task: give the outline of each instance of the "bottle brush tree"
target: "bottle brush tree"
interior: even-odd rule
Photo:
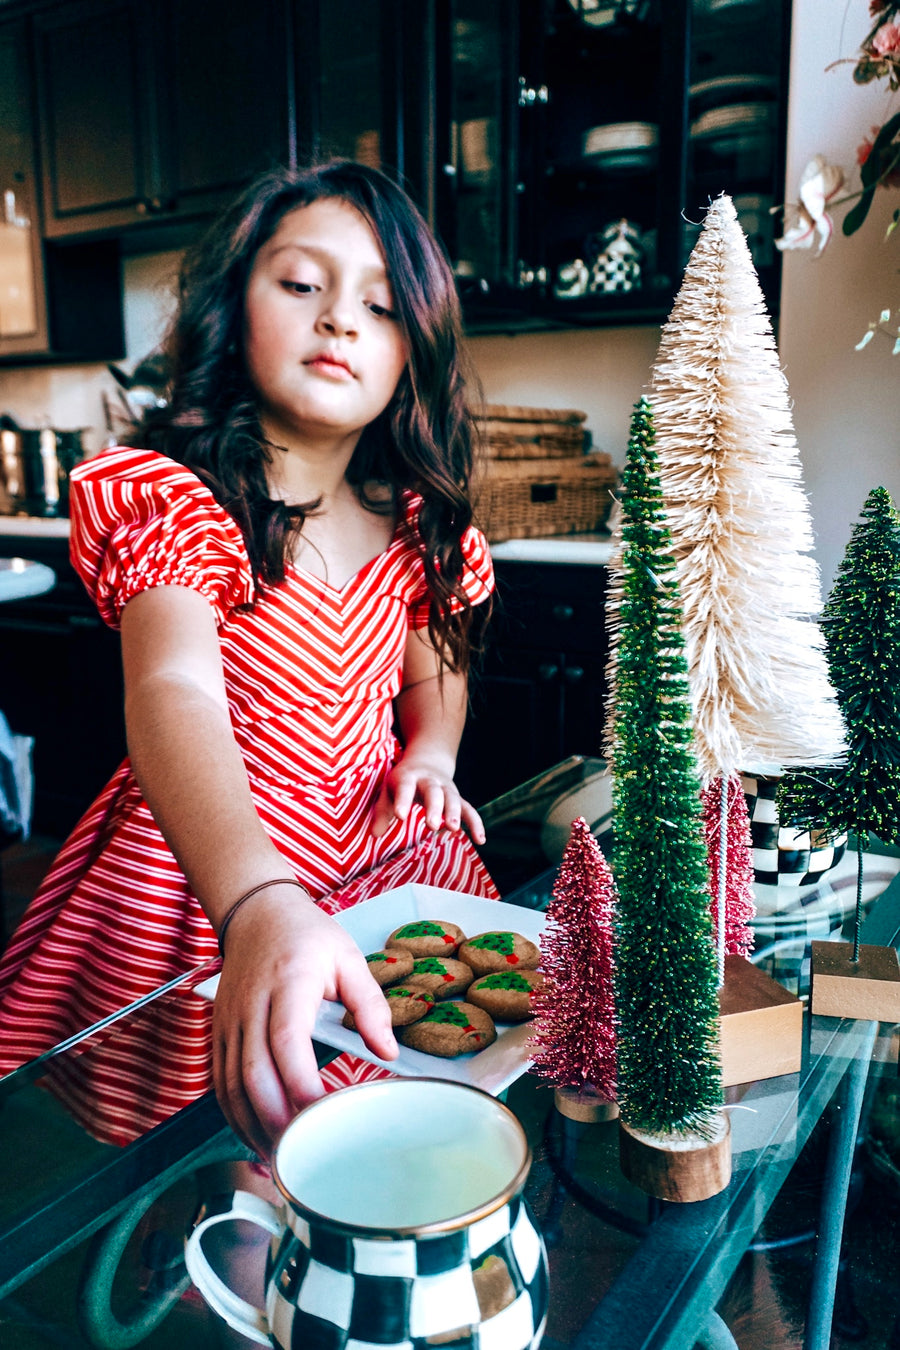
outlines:
[[[616,649],[612,741],[614,842],[613,864],[618,894],[614,978],[618,1028],[618,1097],[624,1123],[651,1135],[695,1134],[710,1138],[722,1097],[718,1048],[717,968],[709,906],[707,856],[703,838],[699,779],[692,745],[690,696],[682,635],[679,589],[658,474],[651,405],[643,397],[635,408],[623,480],[621,545],[611,627]]]
[[[741,824],[725,820],[724,809],[739,810],[740,771],[755,769],[777,773],[785,765],[831,764],[839,758],[844,740],[841,719],[827,675],[822,636],[815,619],[822,606],[818,570],[812,555],[812,525],[792,422],[790,398],[760,284],[732,200],[724,194],[711,203],[660,342],[651,381],[659,470],[682,598],[684,635],[694,713],[694,746],[704,786],[724,780],[715,796],[721,810],[718,834],[710,817],[710,869],[718,874],[717,909],[721,908],[720,955],[751,948],[752,869],[723,867],[729,854],[737,862],[736,834]]]
[[[535,1070],[558,1087],[595,1090],[598,1096],[612,1102],[616,1095],[616,1036],[614,1027],[612,933],[615,888],[611,870],[585,818],[575,819],[553,888],[545,932],[541,942],[541,966],[546,980],[532,1000],[535,1022],[531,1045]]]
[[[848,747],[846,761],[834,768],[799,770],[788,774],[778,790],[778,808],[781,818],[798,827],[815,828],[828,838],[849,831],[856,835],[858,856],[856,916],[853,961],[858,960],[862,910],[863,854],[870,832],[886,844],[900,844],[900,547],[900,517],[887,489],[878,486],[869,493],[840,565],[822,616],[829,670],[846,723]]]

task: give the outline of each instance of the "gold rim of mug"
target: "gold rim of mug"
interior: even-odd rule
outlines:
[[[532,1163],[532,1153],[524,1128],[515,1113],[505,1104],[484,1089],[447,1079],[424,1077],[380,1080],[350,1085],[308,1104],[285,1128],[273,1151],[272,1174],[273,1180],[293,1213],[315,1223],[343,1233],[362,1238],[411,1238],[449,1233],[467,1227],[497,1211],[507,1204],[522,1190]],[[438,1084],[478,1095],[487,1099],[512,1122],[524,1145],[523,1161],[508,1185],[498,1194],[475,1208],[448,1219],[402,1227],[363,1225],[336,1219],[304,1204],[292,1195],[279,1174],[277,1166],[277,1153],[282,1141],[297,1120],[336,1097],[386,1085],[392,1081],[408,1084],[415,1083]]]

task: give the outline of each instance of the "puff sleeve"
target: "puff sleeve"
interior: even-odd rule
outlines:
[[[484,603],[494,590],[494,576],[492,562],[486,537],[477,528],[470,526],[462,537],[461,544],[464,562],[460,582],[463,591],[472,606]],[[424,576],[424,568],[419,567],[419,583],[408,610],[410,628],[422,629],[428,626],[430,598]],[[454,598],[451,602],[452,612],[458,612],[462,607],[461,602]]]
[[[156,586],[177,585],[196,590],[211,603],[219,627],[231,610],[252,600],[254,587],[251,567],[239,528],[195,474],[155,451],[116,448],[102,452],[72,470],[70,492],[71,532],[70,553],[73,564],[107,625],[118,627],[123,608],[136,594]]]

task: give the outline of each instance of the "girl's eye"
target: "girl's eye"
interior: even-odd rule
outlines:
[[[384,317],[393,319],[397,318],[396,311],[392,309],[373,302],[369,302],[368,307],[373,314],[377,317]]]
[[[297,294],[308,294],[317,289],[312,283],[288,280],[281,283],[287,291]]]

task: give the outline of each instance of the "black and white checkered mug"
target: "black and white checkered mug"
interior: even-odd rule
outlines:
[[[331,1094],[310,1105],[290,1123],[277,1145],[272,1173],[284,1199],[283,1213],[258,1197],[238,1190],[227,1212],[208,1215],[194,1229],[186,1245],[187,1270],[207,1302],[230,1326],[255,1342],[282,1350],[422,1350],[435,1344],[477,1350],[537,1350],[543,1335],[548,1299],[547,1252],[522,1194],[532,1158],[524,1131],[513,1113],[489,1094],[460,1083],[437,1079],[395,1078],[356,1085]],[[246,1219],[271,1233],[264,1312],[241,1298],[213,1270],[202,1249],[203,1233],[216,1223]]]

